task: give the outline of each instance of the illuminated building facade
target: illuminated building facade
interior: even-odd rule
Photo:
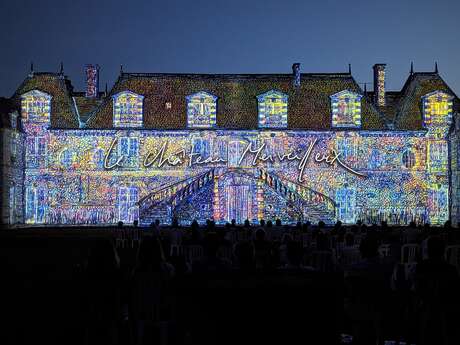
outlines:
[[[221,224],[234,219],[239,222],[279,218],[288,224],[302,220],[353,223],[360,220],[368,224],[384,220],[394,224],[403,224],[413,221],[440,224],[453,217],[458,217],[458,187],[454,188],[454,179],[458,177],[458,146],[458,130],[454,122],[458,109],[458,99],[437,72],[411,73],[401,91],[389,92],[385,91],[385,64],[374,65],[374,92],[363,92],[350,73],[300,73],[300,64],[293,64],[293,74],[253,75],[218,75],[121,73],[110,92],[99,92],[99,66],[86,65],[87,91],[75,92],[68,78],[61,73],[31,73],[9,101],[8,115],[16,112],[18,120],[16,133],[19,156],[14,166],[4,167],[12,177],[2,188],[4,200],[13,200],[3,211],[3,222],[35,224],[111,224],[121,221],[130,223],[137,219],[144,225],[157,219],[168,224],[174,218],[185,224],[196,218],[201,223],[210,218]]]

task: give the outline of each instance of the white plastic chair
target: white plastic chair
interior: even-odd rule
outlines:
[[[417,244],[406,244],[401,247],[401,263],[404,264],[416,263],[420,252],[420,246]]]
[[[409,281],[413,280],[417,263],[418,258],[421,250],[419,244],[406,244],[401,247],[401,264],[404,264],[405,279]]]
[[[187,256],[190,263],[192,263],[197,260],[201,259],[203,256],[203,247],[200,245],[189,245],[191,246],[187,246]]]
[[[391,249],[389,244],[384,244],[380,245],[378,250],[381,257],[389,257],[391,254]]]

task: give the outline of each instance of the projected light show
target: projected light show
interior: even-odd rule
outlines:
[[[441,224],[449,219],[450,200],[449,189],[448,133],[452,121],[454,96],[437,74],[411,76],[410,83],[419,85],[403,104],[407,115],[396,117],[391,124],[385,114],[385,64],[374,65],[376,91],[371,94],[363,92],[349,73],[301,75],[299,64],[293,64],[293,75],[171,75],[122,73],[110,93],[103,98],[98,90],[98,65],[86,65],[88,90],[85,95],[69,97],[62,76],[44,73],[32,73],[17,92],[24,131],[24,191],[24,210],[19,207],[20,192],[13,196],[14,216],[29,224],[106,224],[139,222],[145,226],[156,220],[166,224],[175,219],[182,224],[212,220],[219,224],[232,221],[257,223],[262,219],[279,219],[288,224],[303,221],[332,223],[339,220],[345,223],[386,221],[392,224],[422,223]]]

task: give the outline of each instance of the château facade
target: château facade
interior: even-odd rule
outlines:
[[[294,64],[290,74],[226,74],[222,75],[146,73],[121,73],[112,90],[104,92],[99,91],[99,66],[86,65],[86,92],[76,92],[67,76],[62,73],[43,73],[32,71],[10,99],[1,99],[3,176],[2,189],[2,219],[3,223],[50,224],[109,224],[139,220],[141,224],[148,224],[156,219],[169,224],[174,217],[183,224],[210,219],[222,224],[233,219],[239,222],[281,218],[284,222],[311,221],[354,223],[359,220],[369,224],[385,220],[392,224],[405,224],[411,221],[442,224],[449,219],[459,221],[460,168],[458,98],[436,71],[432,72],[411,72],[401,91],[386,91],[385,86],[386,64],[374,64],[374,91],[362,90],[350,73],[300,73],[300,64]]]

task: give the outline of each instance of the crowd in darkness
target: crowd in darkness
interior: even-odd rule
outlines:
[[[314,344],[383,344],[391,340],[402,344],[435,345],[456,344],[460,336],[456,320],[460,304],[459,258],[460,230],[447,222],[443,227],[418,226],[414,223],[404,227],[356,224],[352,226],[299,223],[295,226],[283,224],[278,220],[274,223],[261,221],[258,225],[229,223],[218,227],[211,221],[201,226],[196,222],[184,228],[175,222],[170,226],[151,225],[148,229],[120,224],[106,232],[111,235],[81,239],[71,245],[74,258],[67,286],[73,285],[64,299],[75,299],[73,307],[61,307],[60,314],[54,317],[58,325],[64,322],[59,318],[72,312],[70,331],[63,332],[67,343],[84,344],[203,344],[276,341],[287,343],[299,338],[314,339]],[[16,310],[11,329],[3,335],[6,343],[23,343],[27,336],[17,324],[36,304],[25,304],[19,313],[16,303],[10,301],[10,310]],[[12,260],[5,259],[3,271],[16,281],[15,296],[21,291],[33,291],[36,298],[40,298],[32,288],[25,288],[24,276],[17,273]],[[2,241],[17,247],[26,240],[15,237]],[[53,344],[49,335],[56,331],[50,327],[44,333]],[[44,245],[28,241],[27,248]],[[49,268],[41,268],[41,281]]]

